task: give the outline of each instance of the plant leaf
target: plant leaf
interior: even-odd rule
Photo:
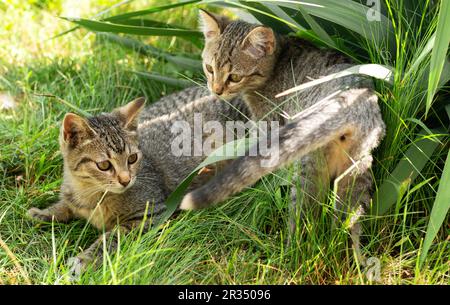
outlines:
[[[439,186],[434,204],[433,205],[430,217],[424,242],[419,261],[419,266],[422,266],[425,260],[432,242],[441,226],[450,208],[450,188],[448,187],[450,184],[450,152],[449,150],[442,175],[440,179]],[[450,120],[450,103],[445,108],[448,116]]]
[[[175,211],[177,207],[181,201],[189,185],[193,179],[201,169],[211,164],[221,161],[227,160],[234,159],[238,156],[243,155],[246,150],[257,142],[257,139],[253,138],[244,138],[229,142],[220,147],[214,151],[199,165],[185,178],[169,196],[166,200],[167,209],[159,220],[157,226],[163,224]]]
[[[113,22],[116,24],[128,25],[135,26],[150,27],[167,28],[182,29],[187,30],[187,28],[181,26],[154,20],[145,18],[135,18],[137,19],[132,19],[120,20]]]
[[[330,74],[324,77],[308,82],[304,83],[300,85],[287,90],[276,95],[275,97],[281,97],[295,92],[300,91],[319,84],[342,77],[355,74],[361,74],[371,76],[375,78],[383,80],[391,84],[393,80],[393,68],[382,65],[376,64],[365,64],[363,65],[356,65],[336,73]]]
[[[300,6],[299,5],[298,10],[302,15],[310,26],[311,28],[317,35],[321,41],[334,48],[337,48],[337,46],[333,40],[332,39],[320,25],[315,21],[313,17],[312,17]]]
[[[129,3],[134,1],[136,0],[125,0],[114,5],[110,6],[106,9],[101,11],[90,18],[94,18],[99,17],[107,13],[113,9],[118,7]],[[72,28],[56,35],[50,38],[50,39],[54,39],[74,31],[78,29],[79,27],[80,26],[76,26]]]
[[[171,86],[179,87],[184,88],[192,85],[192,82],[187,80],[179,79],[171,77],[161,75],[156,73],[145,72],[135,71],[131,71],[134,73],[144,78],[164,83]]]
[[[148,9],[131,12],[113,16],[103,19],[105,21],[115,21],[129,19],[135,17],[146,15],[163,11],[174,8],[191,4],[202,1],[200,0],[189,0],[187,1],[183,1],[167,5],[160,6],[156,7],[153,7]]]
[[[269,3],[284,7],[290,8],[296,10],[301,6],[308,14],[333,22],[357,33],[376,44],[381,44],[383,40],[392,39],[392,25],[389,19],[379,12],[379,20],[371,21],[368,18],[368,14],[371,12],[372,8],[350,0],[310,0],[302,2],[301,1],[283,0],[272,1],[260,0],[259,3]],[[253,2],[253,0],[249,1],[247,2]]]
[[[371,213],[373,215],[382,215],[397,201],[400,187],[405,181],[412,183],[426,164],[439,144],[439,140],[446,132],[442,129],[432,130],[433,136],[425,136],[427,133],[424,129],[421,133],[411,145],[411,147],[406,151],[405,156],[397,165],[396,167],[390,175],[382,184],[378,189],[373,198],[373,203]]]
[[[137,35],[156,36],[174,36],[191,38],[192,37],[199,37],[199,38],[203,36],[201,32],[194,30],[189,30],[174,28],[143,27],[139,26],[131,26],[116,24],[108,22],[89,20],[90,19],[61,17],[63,19],[73,22],[93,31],[102,32],[121,33]]]
[[[440,179],[439,186],[435,200],[432,209],[423,246],[420,257],[419,264],[421,266],[425,260],[433,240],[437,234],[442,225],[447,214],[450,208],[450,151],[447,156],[447,157],[442,175]]]
[[[132,49],[144,55],[158,57],[162,58],[180,67],[195,71],[201,71],[202,67],[201,60],[195,59],[180,55],[176,55],[168,53],[152,46],[145,44],[138,40],[125,37],[109,33],[97,33],[99,37],[107,39],[107,40],[118,44],[124,47]]]
[[[430,67],[430,72],[429,77],[427,94],[426,109],[425,114],[427,114],[431,106],[433,98],[437,90],[439,82],[446,58],[447,53],[450,40],[450,1],[446,1],[442,0],[440,3],[440,7],[436,32],[435,40],[433,45],[432,52]]]

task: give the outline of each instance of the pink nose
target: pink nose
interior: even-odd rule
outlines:
[[[119,183],[125,187],[130,183],[131,179],[130,175],[128,174],[130,173],[124,172],[126,173],[121,173],[118,175],[118,179]]]
[[[215,84],[213,88],[214,93],[218,95],[221,95],[223,93],[224,87],[220,85],[216,84]]]

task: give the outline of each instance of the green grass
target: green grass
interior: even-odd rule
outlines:
[[[91,113],[106,111],[142,95],[153,101],[177,89],[136,77],[130,70],[148,71],[175,76],[180,72],[174,65],[136,54],[104,41],[98,41],[92,33],[82,30],[51,40],[49,38],[70,28],[71,24],[54,16],[70,16],[70,5],[76,6],[79,1],[28,1],[10,1],[10,7],[0,1],[0,15],[3,24],[0,31],[0,91],[10,94],[17,103],[15,109],[0,109],[0,283],[66,283],[64,261],[90,244],[100,233],[81,220],[68,224],[36,224],[24,217],[30,207],[46,207],[57,199],[61,182],[62,159],[58,149],[58,137],[60,122],[66,112],[78,109]],[[279,187],[292,170],[286,169],[263,179],[255,186],[214,209],[179,214],[167,222],[160,231],[141,234],[137,232],[122,238],[118,251],[106,257],[102,268],[87,271],[77,282],[87,284],[184,284],[188,283],[221,284],[341,284],[370,283],[366,276],[368,270],[356,263],[349,245],[348,234],[344,227],[333,228],[331,207],[325,202],[319,204],[319,216],[306,215],[293,243],[287,247],[285,242],[288,226],[287,199]],[[450,254],[448,217],[433,244],[423,267],[418,267],[421,247],[448,149],[448,136],[439,147],[414,184],[404,184],[396,204],[385,216],[367,217],[363,220],[363,255],[380,259],[381,273],[380,283],[448,284],[450,280]],[[419,90],[414,89],[423,71],[418,71],[409,80],[396,79],[392,88],[377,84],[388,134],[375,154],[374,175],[378,186],[399,161],[417,132],[416,123],[406,119],[413,117],[419,119],[420,107],[410,104]],[[197,20],[196,9],[183,8],[156,14],[154,19],[195,29]],[[152,37],[144,40],[166,51],[199,54],[200,50],[181,38]],[[420,50],[406,47],[396,59],[395,71],[405,69],[407,60]],[[109,1],[99,1],[94,5],[82,7],[81,16],[90,17],[110,5]],[[155,6],[155,1],[136,1],[125,7],[127,11]],[[376,50],[369,50],[372,60],[385,64]],[[408,29],[396,31],[406,36]],[[180,71],[190,77],[191,72]],[[112,13],[122,12],[117,7]]]

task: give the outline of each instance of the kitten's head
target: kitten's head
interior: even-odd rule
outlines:
[[[242,21],[230,21],[225,18],[200,10],[200,18],[205,39],[205,46],[202,54],[204,71],[207,77],[209,90],[224,99],[229,99],[243,92],[257,89],[263,86],[270,76],[275,66],[277,49],[276,38],[273,30],[267,27],[252,24]]]
[[[124,106],[116,109],[110,113],[106,113],[91,117],[85,119],[73,113],[66,114],[61,127],[60,138],[60,145],[65,164],[65,170],[70,171],[72,183],[83,185],[86,189],[86,193],[109,191],[113,193],[122,193],[134,184],[142,157],[137,136],[138,116],[145,103],[145,98],[139,98]]]

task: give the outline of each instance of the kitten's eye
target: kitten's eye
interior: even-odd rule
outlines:
[[[132,164],[136,162],[138,158],[138,157],[137,153],[135,153],[131,154],[128,158],[128,164]]]
[[[213,73],[213,69],[211,65],[207,64],[205,66],[207,71],[210,73]]]
[[[230,74],[229,78],[230,80],[231,81],[236,83],[241,81],[243,77],[241,75],[235,74]]]
[[[96,163],[98,168],[103,171],[106,171],[110,169],[111,168],[111,164],[110,161],[101,161],[103,162],[98,162]]]

